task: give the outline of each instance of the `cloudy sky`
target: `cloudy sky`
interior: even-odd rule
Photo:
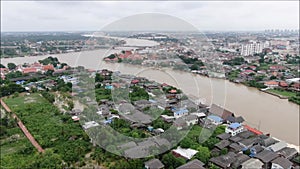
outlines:
[[[249,1],[243,2],[239,1],[223,2],[214,1],[210,2],[200,1],[183,2],[177,1],[156,1],[152,2],[148,1],[142,2],[131,1],[128,2],[124,1],[120,2],[112,1],[108,2],[102,1],[92,1],[88,2],[78,1],[74,1],[70,2],[66,1],[20,1],[1,1],[1,31],[92,31],[101,30],[102,28],[123,18],[133,15],[147,13],[157,13],[170,15],[185,21],[193,25],[200,30],[215,30],[219,31],[238,30],[253,30],[276,29],[299,29],[299,1],[293,1],[283,2],[277,1],[267,1],[263,2],[255,1]],[[140,24],[138,25],[146,24],[147,20],[140,20],[133,24]]]

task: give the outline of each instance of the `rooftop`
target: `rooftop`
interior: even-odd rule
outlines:
[[[234,129],[236,129],[242,126],[240,123],[238,123],[234,122],[236,123],[232,123],[227,127]]]
[[[176,147],[178,148],[171,151],[174,152],[177,154],[178,154],[187,159],[190,159],[197,153],[199,152],[197,150],[189,149],[191,148],[186,149],[180,148],[182,147]]]
[[[266,163],[270,162],[274,159],[278,157],[279,155],[271,151],[267,150],[263,150],[263,151],[255,155],[254,157],[261,160],[262,162]]]
[[[293,163],[287,159],[282,157],[279,157],[275,159],[271,162],[277,164],[286,169],[291,167]]]
[[[202,166],[204,166],[204,163],[196,159],[193,160],[183,165],[176,168],[177,169],[206,169]]]
[[[152,159],[144,163],[146,167],[147,165],[148,169],[159,169],[164,168],[164,164],[158,159]]]
[[[274,144],[266,148],[271,151],[276,152],[286,147],[287,147],[287,143],[283,141],[281,141],[279,142]]]
[[[210,115],[206,118],[211,119],[217,122],[221,122],[224,120],[220,117],[215,115]]]
[[[228,154],[216,157],[211,158],[210,161],[211,162],[217,165],[218,166],[223,167],[221,168],[226,168],[230,167],[231,164],[236,160],[235,155],[236,157],[236,154],[232,152],[229,152]]]

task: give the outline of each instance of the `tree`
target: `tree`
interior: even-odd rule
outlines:
[[[219,142],[219,139],[218,139],[214,137],[211,137],[203,143],[203,146],[208,147],[211,151],[213,149],[215,144]]]
[[[190,68],[192,70],[199,70],[199,67],[197,65],[193,64]]]
[[[180,147],[185,148],[190,148],[193,143],[193,142],[190,138],[186,137],[180,142]]]
[[[166,165],[164,166],[168,166],[169,168],[174,167],[172,168],[176,168],[184,164],[185,164],[185,159],[178,157],[178,158],[173,155],[170,153],[166,154],[164,154],[162,158],[162,162]]]
[[[224,155],[228,153],[228,149],[227,148],[223,148],[225,149],[222,149],[220,153],[223,155]]]
[[[0,64],[0,68],[7,68],[2,64]]]
[[[9,70],[12,70],[16,68],[16,65],[13,63],[8,63],[7,66]]]
[[[272,75],[270,78],[270,80],[272,80],[277,79],[275,78],[277,77]]]
[[[209,166],[209,169],[221,169],[215,165],[211,163]]]
[[[200,146],[196,149],[199,151],[195,156],[195,158],[203,162],[204,163],[208,163],[208,162],[210,158],[210,150],[206,147]]]

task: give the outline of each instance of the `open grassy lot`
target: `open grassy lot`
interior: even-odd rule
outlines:
[[[275,89],[269,89],[266,91],[271,92],[275,94],[281,95],[282,96],[291,97],[296,96],[296,93],[294,92],[281,90]]]
[[[60,112],[57,107],[56,107],[40,95],[37,93],[29,95],[22,95],[18,97],[12,98],[14,97],[7,98],[4,100],[11,109],[22,121],[29,131],[41,146],[45,149],[51,149],[52,153],[49,158],[55,158],[58,162],[62,160],[69,164],[76,162],[83,158],[86,153],[90,151],[91,144],[89,142],[89,138],[82,129],[79,123],[73,122],[70,115],[65,115]],[[15,158],[19,158],[20,152],[17,150],[22,148],[20,143],[13,144],[7,145],[5,152],[14,152]],[[7,166],[16,166],[12,163],[15,161],[10,159],[6,161],[10,164]]]

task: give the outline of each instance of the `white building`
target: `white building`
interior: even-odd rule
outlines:
[[[198,151],[193,149],[188,148],[188,149],[181,148],[180,146],[178,147],[177,148],[177,149],[172,150],[172,153],[176,156],[180,156],[186,159],[190,160],[194,155],[198,153]]]
[[[263,50],[265,48],[269,46],[267,42],[249,42],[251,43],[244,44],[242,45],[241,50],[241,55],[243,56],[247,56],[252,55],[257,53],[261,53]]]
[[[239,133],[243,132],[244,128],[243,127],[240,123],[231,123],[230,125],[226,127],[225,132],[231,134],[233,136],[237,135]]]

